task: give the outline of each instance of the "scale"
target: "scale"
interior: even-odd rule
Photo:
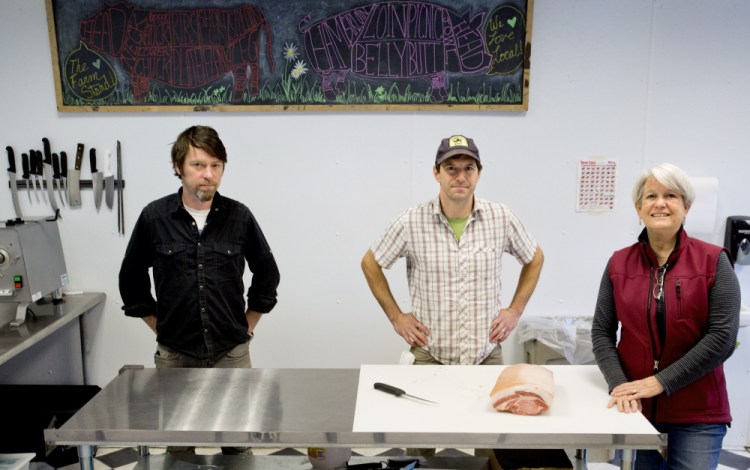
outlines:
[[[38,220],[9,221],[0,227],[0,303],[17,303],[16,314],[10,325],[16,327],[24,323],[29,305],[51,294],[54,304],[62,303],[62,287],[68,285],[68,276],[65,263],[57,220],[40,219]]]

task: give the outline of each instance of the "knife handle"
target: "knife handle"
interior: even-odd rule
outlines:
[[[28,154],[24,153],[22,153],[22,170],[23,172],[22,177],[25,179],[29,179],[30,174],[29,169],[29,158]]]
[[[97,172],[96,161],[96,149],[91,147],[90,152],[90,156],[89,154],[91,169],[91,173],[95,173]]]
[[[51,164],[51,149],[49,140],[46,137],[42,139],[43,143],[44,153],[44,163]]]
[[[404,395],[405,391],[399,388],[387,384],[376,382],[378,383],[374,383],[374,388],[383,392],[391,394],[398,397]]]
[[[82,143],[78,143],[77,146],[77,150],[74,163],[74,168],[75,170],[79,170],[81,169],[84,150],[84,146]]]
[[[37,175],[41,176],[43,175],[44,163],[42,151],[37,151],[35,152],[37,161],[36,162],[36,167]]]
[[[16,166],[14,152],[11,146],[7,146],[6,148],[8,156],[8,164],[9,162],[8,172],[16,173]]]
[[[60,154],[60,161],[61,175],[65,177],[67,177],[67,155],[65,151],[61,151]]]
[[[30,165],[30,174],[35,176],[36,172],[36,165],[35,152],[32,148],[28,153]]]
[[[53,179],[59,179],[60,177],[60,171],[59,158],[57,153],[52,153],[52,157]]]

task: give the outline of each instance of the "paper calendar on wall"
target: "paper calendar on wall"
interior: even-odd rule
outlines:
[[[616,177],[616,162],[612,161],[583,160],[579,162],[578,171],[577,201],[576,208],[576,212],[601,212],[614,211],[615,201]]]

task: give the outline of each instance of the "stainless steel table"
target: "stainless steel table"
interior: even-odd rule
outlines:
[[[88,384],[87,369],[85,349],[85,324],[83,316],[89,311],[105,301],[106,296],[102,293],[83,293],[85,294],[66,295],[63,302],[58,304],[49,303],[42,305],[31,305],[35,318],[27,320],[19,326],[11,326],[9,322],[14,317],[16,304],[10,303],[0,303],[3,315],[7,312],[7,321],[0,329],[0,365],[24,351],[32,347],[74,320],[78,319],[80,332],[82,371],[84,384]]]
[[[536,448],[591,448],[656,449],[665,446],[659,434],[631,434],[531,433],[516,434],[512,433],[434,432],[353,432],[353,426],[359,378],[359,369],[130,369],[117,377],[60,428],[44,430],[45,439],[54,445],[78,445],[82,468],[89,468],[94,446],[164,446],[168,445],[284,447],[361,447]]]

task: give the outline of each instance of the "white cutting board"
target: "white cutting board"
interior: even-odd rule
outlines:
[[[489,394],[504,366],[458,366],[362,365],[360,371],[353,432],[402,432],[429,433],[440,432],[465,433],[616,434],[659,434],[641,413],[622,414],[614,408],[607,408],[608,398],[606,383],[596,365],[569,365],[547,366],[554,374],[555,396],[549,410],[539,416],[524,416],[495,411],[490,404]],[[396,397],[373,388],[374,382],[382,382],[403,389],[406,393],[438,402],[438,406],[403,397]]]

